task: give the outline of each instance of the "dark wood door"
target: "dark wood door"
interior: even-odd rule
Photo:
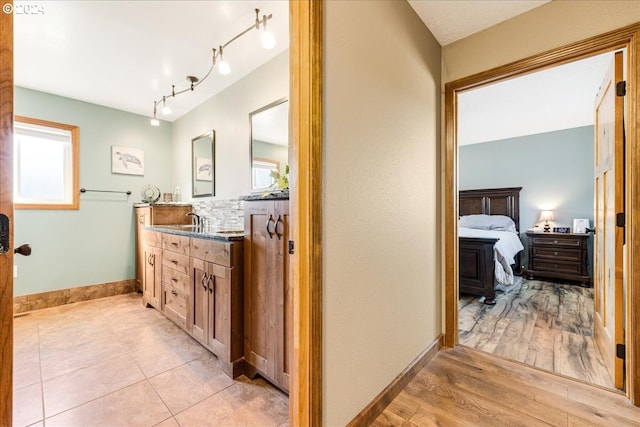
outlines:
[[[1,361],[0,366],[0,426],[12,426],[12,399],[13,393],[12,380],[13,358],[13,203],[12,189],[13,183],[13,37],[13,13],[0,13],[0,214],[7,217],[9,222],[8,237],[8,246],[0,257],[0,357]],[[3,1],[4,7],[12,7],[13,1]]]

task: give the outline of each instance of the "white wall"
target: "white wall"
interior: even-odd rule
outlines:
[[[613,0],[573,0],[571,1],[552,1],[528,12],[461,40],[445,46],[442,51],[443,59],[443,83],[471,75],[568,44],[579,41],[636,23],[640,21],[640,3],[636,0],[619,1]]]
[[[351,420],[441,333],[441,286],[438,201],[440,182],[439,158],[440,70],[441,64],[440,47],[406,1],[325,1],[323,181],[323,381],[323,409],[325,426],[343,426]]]
[[[215,175],[216,199],[224,199],[235,198],[250,193],[250,130],[249,113],[281,98],[288,98],[289,84],[288,49],[267,63],[174,122],[172,129],[172,159],[173,181],[180,186],[183,200],[191,200],[192,189],[191,178],[191,139],[212,130],[216,130]]]

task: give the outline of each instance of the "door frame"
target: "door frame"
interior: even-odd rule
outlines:
[[[640,100],[640,23],[623,28],[548,51],[445,84],[445,119],[443,156],[444,162],[443,192],[444,238],[443,248],[445,289],[445,328],[444,345],[449,348],[458,345],[458,237],[457,233],[458,203],[457,197],[458,189],[457,94],[464,91],[598,54],[623,48],[627,49],[627,100],[625,108],[626,136],[626,200],[625,209],[627,220],[625,231],[625,253],[626,257],[625,272],[627,288],[626,307],[640,307],[640,218],[635,218],[640,212],[640,172],[640,145],[638,141],[640,125],[640,111],[637,106]],[[625,321],[626,339],[626,395],[634,405],[640,406],[640,310],[628,310]]]
[[[290,410],[289,424],[293,426],[322,426],[322,220],[322,102],[323,0],[298,1],[289,0],[290,18],[290,120],[289,127],[291,172],[290,177],[291,237],[295,245],[294,253],[291,257],[290,271],[292,299],[293,343],[290,392],[289,398]]]
[[[9,217],[9,244],[8,251],[0,257],[0,358],[2,362],[0,366],[0,425],[12,425],[12,408],[13,380],[12,376],[13,362],[13,238],[13,201],[12,197],[13,185],[12,169],[13,159],[13,63],[13,14],[1,13],[0,18],[0,212]],[[4,7],[13,6],[13,1],[5,1]]]

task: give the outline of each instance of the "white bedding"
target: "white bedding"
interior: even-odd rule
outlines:
[[[507,231],[485,230],[459,227],[459,237],[472,237],[495,238],[499,239],[494,246],[495,279],[499,284],[506,285],[512,285],[514,282],[514,273],[511,266],[515,261],[514,256],[524,248],[517,233]]]

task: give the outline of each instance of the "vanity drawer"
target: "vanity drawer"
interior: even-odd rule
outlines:
[[[183,329],[187,329],[187,308],[188,294],[178,288],[166,283],[163,283],[163,299],[162,310],[166,317],[171,320]]]
[[[162,265],[169,268],[188,275],[189,269],[189,256],[179,253],[168,250],[164,250],[162,258]]]
[[[186,255],[189,255],[189,247],[190,239],[189,237],[171,234],[166,233],[162,233],[162,248],[168,250]]]
[[[183,273],[166,266],[162,266],[162,280],[163,284],[170,285],[175,288],[187,294],[190,287],[190,275]]]
[[[232,252],[235,248],[233,247],[240,244],[228,243],[207,239],[191,238],[190,247],[190,253],[192,257],[228,267],[232,267]]]

